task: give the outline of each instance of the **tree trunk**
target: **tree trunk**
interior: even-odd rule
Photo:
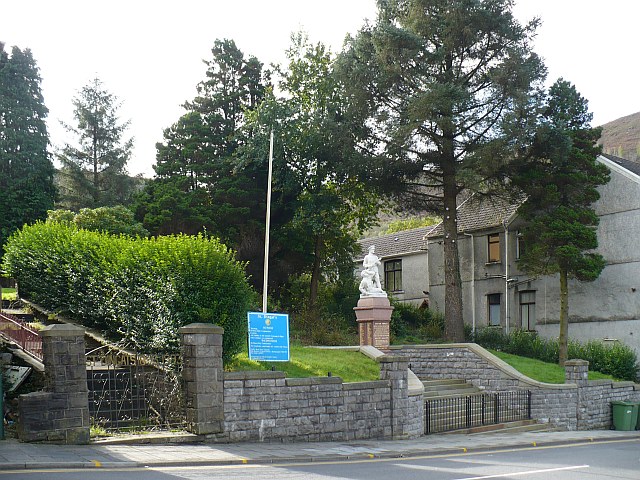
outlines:
[[[568,325],[569,321],[568,316],[568,274],[566,268],[560,268],[560,305],[559,346],[559,363],[562,367],[568,359]]]
[[[455,175],[455,165],[451,165],[444,169],[443,179],[444,183],[444,211],[443,215],[445,287],[445,339],[454,342],[464,342],[464,325],[462,311],[462,290],[459,265],[459,257],[457,241],[457,232],[456,209],[457,189]]]
[[[319,279],[321,274],[320,267],[322,244],[322,239],[320,235],[318,235],[315,240],[314,253],[314,258],[311,275],[309,298],[309,309],[313,311],[315,310],[318,298]]]

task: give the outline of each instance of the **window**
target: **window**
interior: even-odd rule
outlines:
[[[535,291],[522,291],[519,295],[521,325],[521,327],[527,330],[534,330],[536,325],[535,308]]]
[[[516,252],[516,259],[520,259],[522,255],[526,252],[526,245],[523,238],[522,234],[519,230],[517,233]]]
[[[501,294],[491,294],[487,295],[488,311],[488,324],[491,326],[501,326],[501,310],[500,306],[501,300]]]
[[[500,236],[499,232],[494,234],[488,234],[488,263],[495,263],[500,261]]]
[[[385,289],[388,291],[402,291],[402,260],[398,259],[399,260],[392,260],[384,262],[384,277]]]

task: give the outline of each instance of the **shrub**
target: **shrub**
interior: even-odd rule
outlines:
[[[635,352],[629,347],[623,344],[616,343],[612,345],[607,345],[600,341],[591,340],[585,344],[575,341],[568,342],[568,356],[572,359],[581,359],[589,361],[589,369],[611,375],[618,379],[636,381],[640,369]],[[552,340],[540,338],[537,333],[519,330],[514,331],[507,335],[498,328],[486,327],[476,331],[475,335],[471,335],[470,339],[483,347],[521,356],[538,359],[550,363],[559,363],[559,348],[557,339]]]
[[[391,303],[394,308],[391,316],[390,331],[391,335],[397,340],[423,341],[430,340],[436,340],[442,338],[444,330],[444,317],[439,313],[429,309],[421,309],[417,305],[400,302],[391,298]]]
[[[98,328],[108,336],[142,352],[176,352],[179,348],[178,327],[194,322],[216,323],[225,329],[223,349],[225,362],[242,349],[246,341],[246,313],[255,296],[247,282],[242,264],[235,260],[233,253],[216,239],[180,235],[146,239],[111,235],[78,229],[70,224],[48,222],[27,226],[13,234],[7,244],[3,267],[18,280],[20,294],[49,309],[60,311],[86,326]]]

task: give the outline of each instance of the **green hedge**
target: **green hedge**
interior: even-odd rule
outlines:
[[[59,223],[38,223],[13,233],[6,246],[3,268],[18,281],[20,295],[50,309],[61,312],[89,327],[100,329],[110,338],[121,340],[122,345],[144,352],[176,352],[179,348],[178,327],[194,322],[209,322],[224,327],[224,354],[225,362],[242,349],[246,342],[246,313],[255,296],[246,279],[243,265],[235,260],[233,253],[216,239],[187,236],[169,236],[147,239],[116,236],[79,229],[73,226]]]
[[[581,359],[589,361],[589,369],[614,376],[619,379],[633,381],[637,380],[640,368],[637,357],[633,349],[624,344],[616,343],[608,345],[600,341],[593,340],[584,344],[576,341],[570,341],[568,345],[568,358],[573,359]],[[517,330],[507,335],[499,328],[487,327],[476,331],[475,336],[469,331],[468,339],[486,348],[497,350],[512,354],[541,360],[550,363],[558,363],[559,359],[558,339],[549,340],[539,337],[536,332]]]

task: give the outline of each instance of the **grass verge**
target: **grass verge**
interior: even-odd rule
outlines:
[[[379,364],[373,360],[358,352],[333,349],[325,349],[292,345],[290,349],[290,362],[258,362],[249,359],[246,351],[238,354],[226,368],[228,371],[271,370],[273,366],[278,371],[284,371],[289,378],[301,378],[319,376],[327,376],[330,371],[332,376],[339,377],[345,382],[371,381],[379,379]]]
[[[2,288],[2,300],[6,300],[13,301],[17,300],[17,292],[15,288]]]
[[[546,383],[561,384],[565,382],[565,373],[564,368],[557,364],[546,363],[539,360],[510,354],[494,350],[488,350],[493,354],[523,374],[535,380]],[[589,371],[589,380],[607,379],[611,380],[615,380],[612,376],[593,371]]]

